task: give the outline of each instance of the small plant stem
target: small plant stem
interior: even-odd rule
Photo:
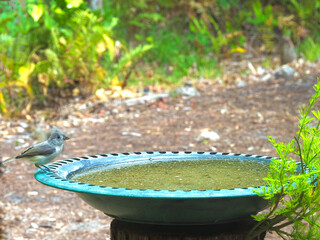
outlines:
[[[258,236],[262,233],[270,230],[274,228],[271,227],[285,220],[286,218],[286,217],[282,215],[278,215],[270,219],[264,219],[264,221],[262,222],[258,222],[262,224],[257,224],[248,234],[246,238],[246,240],[250,240],[253,239]]]
[[[302,122],[299,127],[299,131],[297,135],[297,141],[299,141],[301,136],[303,126],[305,126],[305,122],[308,115],[310,113],[313,106],[317,97],[315,99],[315,96],[313,96],[310,101],[310,103],[306,111],[302,113],[303,115]]]
[[[283,231],[279,230],[278,229],[278,234],[282,239],[286,240],[287,239],[283,236],[282,235],[282,234],[286,236],[291,235]]]
[[[312,147],[315,136],[315,134],[313,134],[312,137],[310,144],[309,143],[309,148],[307,152],[307,156],[306,159],[308,162],[309,164],[309,155],[311,151],[311,147]],[[318,121],[316,128],[317,131],[319,128],[320,121]]]
[[[307,157],[308,163],[311,163],[316,156],[317,156],[320,151],[320,150],[312,157],[310,161],[308,160],[309,158],[309,153],[311,152],[310,150],[314,140],[315,134],[313,134],[310,145],[310,149],[308,150]],[[316,130],[318,130],[320,125],[320,121],[318,121],[316,128]]]
[[[273,230],[277,232],[282,230],[279,229],[283,229],[282,228],[290,225],[294,223],[294,222],[295,221],[292,220],[288,221],[282,224],[275,226],[277,227],[273,227],[269,230]]]
[[[294,138],[298,146],[299,155],[301,166],[302,173],[305,173],[304,168],[303,160],[302,155],[300,144],[298,138],[295,136]]]

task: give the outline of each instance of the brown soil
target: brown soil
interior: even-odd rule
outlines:
[[[173,97],[158,100],[150,104],[141,104],[130,107],[99,104],[98,108],[85,115],[78,116],[80,120],[73,118],[66,120],[62,119],[50,122],[55,124],[72,138],[66,144],[63,154],[57,159],[76,157],[95,154],[116,152],[151,151],[211,151],[244,153],[275,156],[275,152],[268,140],[268,136],[272,136],[281,141],[291,140],[297,130],[297,117],[302,104],[306,104],[313,92],[312,86],[316,81],[316,75],[307,75],[299,80],[295,79],[287,80],[281,79],[249,83],[244,87],[240,88],[235,86],[227,87],[216,84],[208,84],[199,89],[202,96],[193,98]],[[4,223],[8,239],[58,239],[109,239],[109,224],[112,219],[92,208],[77,197],[75,193],[59,190],[45,186],[37,182],[33,176],[36,169],[31,163],[20,161],[15,161],[5,166],[5,171],[1,179],[0,206],[5,213]],[[220,136],[220,140],[215,142],[195,140],[204,128],[217,132]],[[2,137],[0,148],[2,157],[11,156],[18,153],[14,148],[16,142],[6,142]],[[8,122],[3,120],[2,124],[7,124],[5,129],[11,134],[19,122]],[[105,119],[100,122],[85,121],[86,118]],[[128,135],[123,132],[140,133],[142,136]],[[279,239],[275,236],[269,234],[266,239]]]

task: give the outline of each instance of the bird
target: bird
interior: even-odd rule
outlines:
[[[281,64],[282,65],[289,63],[297,59],[297,55],[295,51],[294,45],[290,38],[286,36],[283,36],[280,41],[280,45],[279,48]]]
[[[43,165],[50,162],[56,158],[61,152],[63,148],[64,142],[70,138],[64,134],[61,130],[54,126],[53,127],[51,134],[47,140],[35,145],[31,146],[23,151],[18,155],[0,162],[0,165],[11,161],[20,159],[27,160],[35,164],[35,166],[46,172],[50,170],[50,169]]]

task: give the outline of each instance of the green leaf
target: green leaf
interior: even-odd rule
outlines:
[[[7,112],[7,108],[6,105],[7,105],[3,94],[4,93],[0,92],[0,110],[2,113],[6,113]]]
[[[49,14],[45,14],[44,20],[45,26],[49,29],[53,28],[56,24],[54,20]]]
[[[38,5],[32,5],[28,6],[28,12],[31,16],[35,22],[38,22],[42,15],[43,15],[44,11],[44,6],[40,4]]]
[[[17,79],[20,84],[24,86],[27,86],[29,81],[29,77],[30,75],[33,71],[35,67],[35,64],[33,63],[29,63],[31,64],[27,64],[20,67],[18,71],[19,71],[19,78]]]
[[[67,8],[78,8],[83,2],[83,0],[66,0]]]

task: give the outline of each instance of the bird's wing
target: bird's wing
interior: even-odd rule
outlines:
[[[16,159],[26,157],[41,156],[45,156],[53,154],[56,150],[55,147],[52,146],[46,142],[45,142],[32,146],[23,151],[22,153],[15,157],[18,158]]]

